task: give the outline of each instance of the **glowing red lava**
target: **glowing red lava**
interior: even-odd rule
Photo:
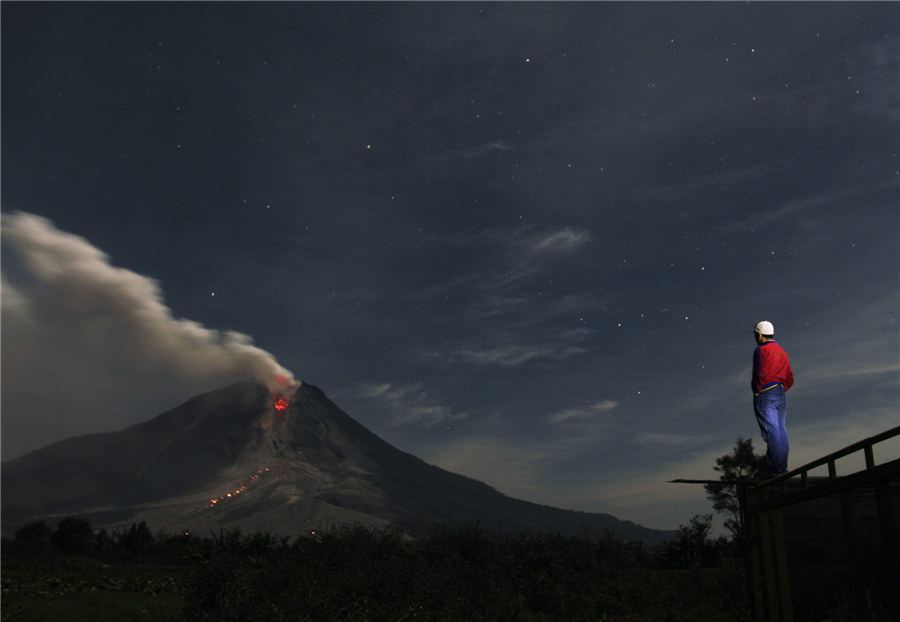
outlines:
[[[283,412],[289,407],[289,403],[287,399],[283,396],[278,394],[273,394],[273,401],[276,411]]]
[[[210,499],[206,507],[211,508],[215,507],[219,504],[225,504],[232,500],[236,499],[238,496],[247,491],[248,487],[246,483],[242,481],[237,489],[225,493],[217,498]],[[270,473],[270,467],[264,467],[253,474],[250,478],[251,485],[262,477]]]

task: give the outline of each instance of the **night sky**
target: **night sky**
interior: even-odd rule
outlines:
[[[762,451],[749,385],[754,323],[769,319],[792,362],[797,383],[787,396],[792,468],[900,423],[900,174],[900,6],[896,3],[34,3],[2,2],[2,453],[4,461],[70,435],[116,430],[151,417],[200,393],[251,377],[268,383],[280,373],[318,386],[347,413],[393,445],[438,466],[482,480],[510,496],[671,529],[711,510],[701,488],[666,483],[673,478],[715,477],[713,462],[746,436]]]

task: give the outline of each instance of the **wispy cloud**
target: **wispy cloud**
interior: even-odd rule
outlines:
[[[546,358],[561,361],[586,352],[585,348],[575,347],[539,346],[523,344],[516,344],[479,350],[471,349],[462,349],[456,352],[457,356],[466,362],[483,365],[495,365],[503,367],[515,367],[537,359],[542,359]]]
[[[898,58],[900,58],[900,42],[895,36],[871,45],[856,77],[856,81],[866,93],[866,98],[858,98],[854,103],[854,111],[882,118],[896,125],[900,118],[900,82],[896,78],[898,70]]]
[[[486,365],[512,368],[537,360],[564,361],[587,352],[587,348],[580,343],[585,337],[585,332],[578,329],[559,333],[555,338],[538,342],[525,337],[515,337],[508,335],[499,339],[485,336],[482,343],[458,347],[450,353],[449,359],[480,365]]]
[[[566,226],[549,230],[543,230],[532,227],[503,229],[469,230],[451,238],[450,243],[460,248],[470,249],[473,254],[481,258],[476,268],[467,274],[456,277],[453,282],[444,284],[447,288],[476,287],[484,291],[505,290],[516,286],[517,282],[538,272],[542,269],[554,266],[553,259],[568,259],[594,241],[594,235],[587,229]],[[429,289],[428,292],[443,291]]]
[[[567,255],[575,252],[593,240],[593,236],[587,230],[566,227],[565,228],[546,234],[539,235],[532,240],[531,247],[534,250],[541,253],[558,253]]]
[[[580,407],[575,407],[561,410],[552,414],[548,417],[548,421],[552,423],[558,423],[570,420],[580,420],[589,419],[601,414],[605,414],[617,407],[619,403],[612,400],[604,400]]]
[[[433,157],[437,160],[443,162],[454,160],[463,160],[480,158],[493,152],[498,151],[511,151],[513,148],[505,142],[500,140],[495,140],[489,142],[464,148],[445,151]]]
[[[392,426],[415,425],[428,427],[466,418],[467,414],[463,412],[456,412],[450,407],[436,403],[429,395],[423,384],[419,383],[400,385],[389,383],[364,383],[358,387],[357,396],[377,404],[378,408],[389,413],[388,423]]]
[[[572,227],[563,227],[547,231],[532,229],[503,231],[495,229],[461,234],[451,242],[457,246],[476,249],[473,254],[482,258],[478,265],[485,268],[454,276],[453,280],[418,292],[417,297],[433,299],[453,296],[465,299],[454,315],[443,320],[449,323],[464,322],[467,332],[477,331],[474,336],[461,339],[440,355],[430,350],[429,356],[441,356],[445,361],[511,368],[540,360],[563,361],[587,352],[588,332],[578,319],[591,308],[605,304],[595,291],[559,291],[553,287],[554,273],[594,239],[589,231]]]
[[[698,443],[698,435],[647,432],[637,435],[634,440],[635,444],[650,449],[678,447],[682,448],[692,446]]]
[[[842,188],[835,190],[808,196],[801,199],[790,200],[776,206],[772,209],[748,214],[744,219],[733,222],[722,228],[722,232],[731,233],[749,230],[761,230],[768,226],[793,218],[805,213],[831,209],[846,210],[849,205],[857,205],[872,193],[896,187],[896,180],[891,178],[873,186]]]

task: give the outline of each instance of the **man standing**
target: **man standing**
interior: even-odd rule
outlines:
[[[758,344],[753,354],[752,387],[754,398],[754,409],[763,440],[767,443],[767,452],[765,458],[766,472],[759,475],[771,477],[787,472],[789,445],[785,424],[786,416],[786,392],[792,387],[794,379],[788,355],[774,339],[774,327],[769,321],[760,321],[752,331]]]

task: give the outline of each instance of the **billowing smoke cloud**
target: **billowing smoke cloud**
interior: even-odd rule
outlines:
[[[175,318],[164,303],[158,282],[110,264],[109,257],[84,239],[58,230],[50,221],[32,214],[2,214],[3,254],[9,255],[2,281],[2,452],[4,461],[59,439],[77,434],[114,430],[146,419],[180,403],[198,393],[243,380],[259,380],[275,391],[295,383],[293,376],[269,353],[253,345],[251,338],[238,332],[212,330],[192,321]]]

